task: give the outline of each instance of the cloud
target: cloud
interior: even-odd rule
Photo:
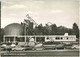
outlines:
[[[1,1],[2,3],[9,4],[13,4],[13,2],[9,1]]]
[[[61,10],[54,10],[50,12],[54,13],[63,13],[65,11]]]
[[[8,7],[4,6],[1,8],[4,9]]]
[[[22,5],[16,5],[18,4],[11,6],[8,8],[12,9],[15,8],[13,9],[20,8],[26,8],[26,6]]]
[[[12,13],[13,14],[8,14],[11,16],[16,16],[16,14]]]

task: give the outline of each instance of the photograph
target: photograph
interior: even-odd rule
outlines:
[[[80,46],[79,42],[80,36],[79,37],[80,26],[80,22],[79,24],[80,19],[79,17],[80,1],[78,0],[19,0],[4,0],[0,1],[0,57],[79,57]]]

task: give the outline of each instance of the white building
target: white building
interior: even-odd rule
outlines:
[[[4,35],[4,40],[3,38],[4,42],[26,42],[30,41],[31,38],[35,39],[34,40],[34,42],[46,42],[50,41],[57,42],[76,42],[76,35],[70,35],[67,34],[63,35],[35,35],[27,36],[15,35]]]

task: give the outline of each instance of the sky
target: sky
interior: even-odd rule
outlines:
[[[42,23],[44,25],[49,22],[53,23],[51,24],[56,24],[58,26],[62,26],[60,25],[67,27],[68,28],[72,28],[74,22],[78,24],[79,27],[79,2],[76,0],[74,1],[70,0],[72,1],[68,0],[69,1],[65,0],[61,1],[51,0],[53,1],[49,0],[47,1],[43,0],[39,1],[41,0],[37,1],[2,1],[1,4],[1,27],[3,28],[9,24],[14,23],[20,23],[24,21],[24,19],[27,19],[26,15],[29,14],[32,18],[37,24],[41,24]]]

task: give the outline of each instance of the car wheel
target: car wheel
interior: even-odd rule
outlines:
[[[16,49],[13,50],[16,51]]]
[[[76,47],[75,47],[72,49],[76,49]]]
[[[32,50],[35,50],[35,48],[32,48]]]
[[[65,48],[64,49],[65,51]]]
[[[54,49],[57,50],[57,48]]]
[[[24,49],[21,51],[25,51],[25,49]]]

